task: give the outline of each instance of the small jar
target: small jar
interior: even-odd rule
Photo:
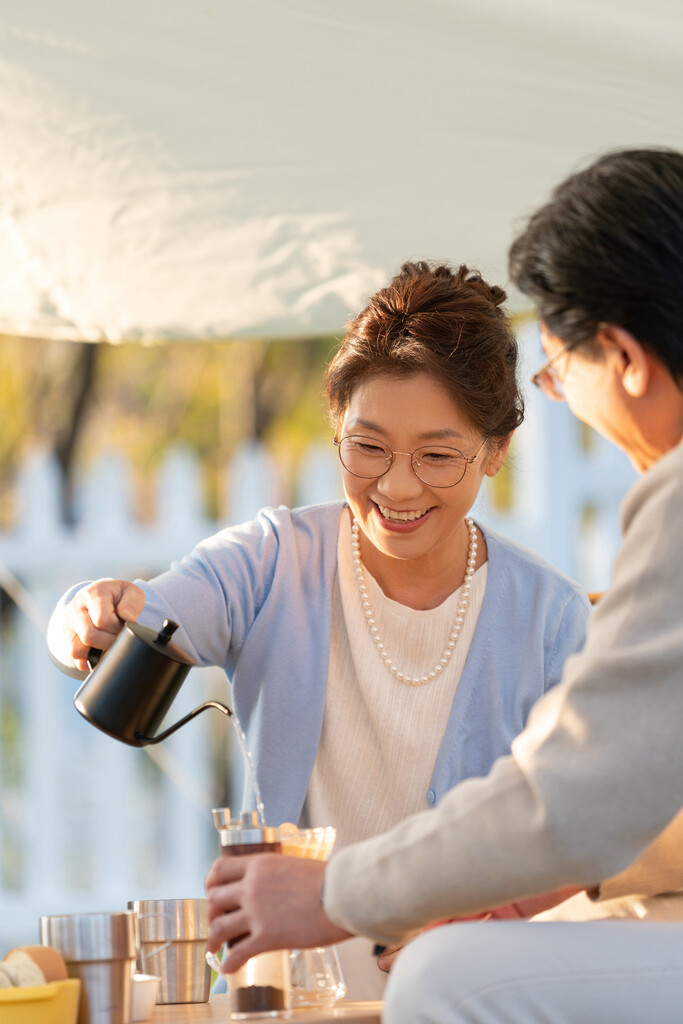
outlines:
[[[290,965],[290,950],[279,950],[255,955],[239,969],[227,977],[231,1018],[237,1020],[260,1016],[275,1016],[289,1009],[291,1004]],[[282,853],[277,829],[260,825],[256,811],[243,814],[238,823],[230,823],[229,827],[219,829],[222,856],[238,856],[260,853]]]

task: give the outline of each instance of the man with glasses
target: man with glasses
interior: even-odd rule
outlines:
[[[428,930],[406,946],[393,967],[384,1010],[386,1024],[421,1021],[478,1024],[603,1024],[679,1024],[683,1010],[683,741],[683,330],[683,153],[649,148],[608,154],[560,185],[511,246],[511,278],[537,304],[548,361],[532,378],[552,400],[565,400],[576,415],[625,450],[642,475],[621,508],[623,537],[610,590],[594,610],[584,651],[567,661],[561,684],[535,704],[525,730],[485,777],[468,779],[447,793],[435,809],[415,816],[389,832],[343,850],[329,865],[285,864],[275,858],[241,859],[232,874],[211,872],[207,881],[210,900],[231,908],[220,924],[223,937],[248,934],[232,951],[229,968],[266,947],[326,944],[360,932],[383,944],[398,944],[435,920],[469,914],[566,885],[578,885],[583,892],[533,922],[458,923]]]
[[[565,400],[564,390],[558,364],[561,358],[569,355],[573,347],[572,342],[561,347],[552,357],[548,359],[538,371],[532,375],[531,382],[541,390],[546,397],[553,401],[560,402]]]

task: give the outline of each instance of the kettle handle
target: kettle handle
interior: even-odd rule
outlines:
[[[103,654],[101,649],[94,647],[90,647],[88,652],[87,659],[88,668],[92,672],[99,662]],[[121,624],[121,627],[125,626],[126,621],[117,614],[116,616]],[[166,625],[166,619],[164,626]]]
[[[92,672],[102,657],[102,650],[94,647],[90,647],[88,652],[87,659],[88,668]]]
[[[233,714],[232,710],[225,705],[217,701],[212,700],[201,704],[176,723],[161,733],[153,737],[146,737],[136,733],[136,739],[145,744],[155,744],[160,742],[165,739],[201,712],[212,707],[217,709],[230,718]]]

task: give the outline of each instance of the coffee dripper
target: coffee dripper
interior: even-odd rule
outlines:
[[[156,732],[195,661],[171,639],[179,626],[167,618],[159,631],[135,622],[125,622],[121,631],[105,656],[95,648],[90,649],[88,663],[91,671],[74,697],[74,706],[84,718],[103,732],[124,743],[138,747],[161,742],[201,712],[212,707],[231,717],[233,711],[225,705],[215,700],[204,702],[160,734]]]

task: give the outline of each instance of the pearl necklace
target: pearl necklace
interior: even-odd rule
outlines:
[[[369,599],[360,552],[360,529],[354,517],[352,525],[353,560],[360,593],[363,610],[367,621],[371,637],[384,664],[399,682],[415,686],[421,686],[436,679],[449,663],[459,638],[470,597],[471,581],[474,574],[477,549],[476,528],[470,517],[464,517],[469,533],[469,541],[465,576],[453,626],[450,632],[447,644],[440,659],[431,671],[421,676],[410,676],[400,671],[389,655],[380,636]]]

